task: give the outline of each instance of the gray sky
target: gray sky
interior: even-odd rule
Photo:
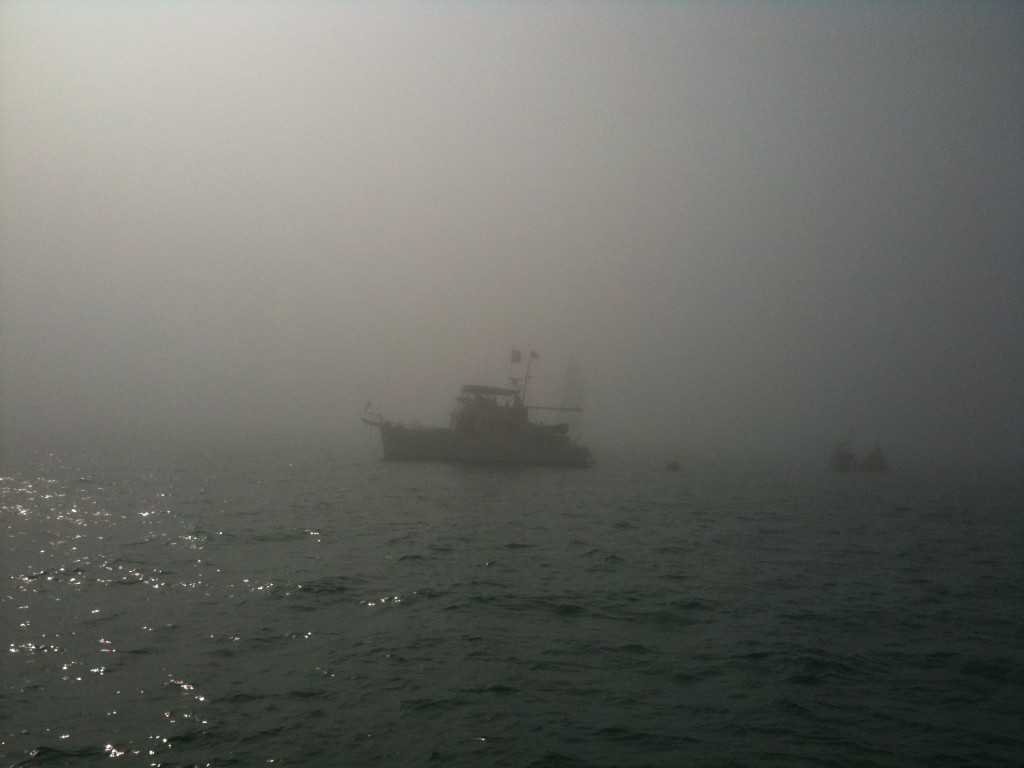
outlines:
[[[882,445],[897,453],[1024,461],[1024,7],[1017,3],[57,3],[0,3],[0,393],[5,434],[267,432],[355,434],[367,398],[393,418],[442,423],[459,383],[484,379],[501,384],[512,345],[538,351],[534,400],[556,399],[569,358],[577,360],[587,383],[587,438],[597,446],[736,447],[827,450],[838,437]]]

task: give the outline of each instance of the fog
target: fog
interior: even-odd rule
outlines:
[[[647,449],[660,453],[745,450],[826,457],[837,439],[881,445],[894,465],[927,458],[1024,466],[1024,6],[1014,3],[86,3],[0,4],[0,402],[5,440],[175,436],[361,441],[366,400],[389,418],[443,424],[460,383],[504,383],[512,347],[535,352],[530,401],[557,402],[566,368],[574,360],[587,383],[582,437],[598,451]]]

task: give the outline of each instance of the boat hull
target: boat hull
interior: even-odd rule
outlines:
[[[590,453],[588,448],[574,444],[556,434],[461,434],[451,429],[409,426],[384,422],[376,425],[380,430],[385,459],[397,461],[433,461],[472,464],[503,465],[523,465],[584,468],[590,465]]]

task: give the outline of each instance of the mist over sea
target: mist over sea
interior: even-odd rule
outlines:
[[[4,653],[0,745],[3,765],[195,765],[820,766],[1011,766],[1024,756],[1024,506],[1019,481],[902,473],[879,476],[831,476],[821,466],[779,467],[685,463],[677,474],[639,457],[602,456],[591,470],[489,469],[390,463],[337,450],[262,445],[244,448],[187,447],[10,451],[2,469]]]

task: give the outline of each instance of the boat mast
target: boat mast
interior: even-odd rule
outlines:
[[[518,388],[520,379],[512,376],[512,366],[521,364],[521,353],[513,346],[510,358],[507,380],[509,388]]]

